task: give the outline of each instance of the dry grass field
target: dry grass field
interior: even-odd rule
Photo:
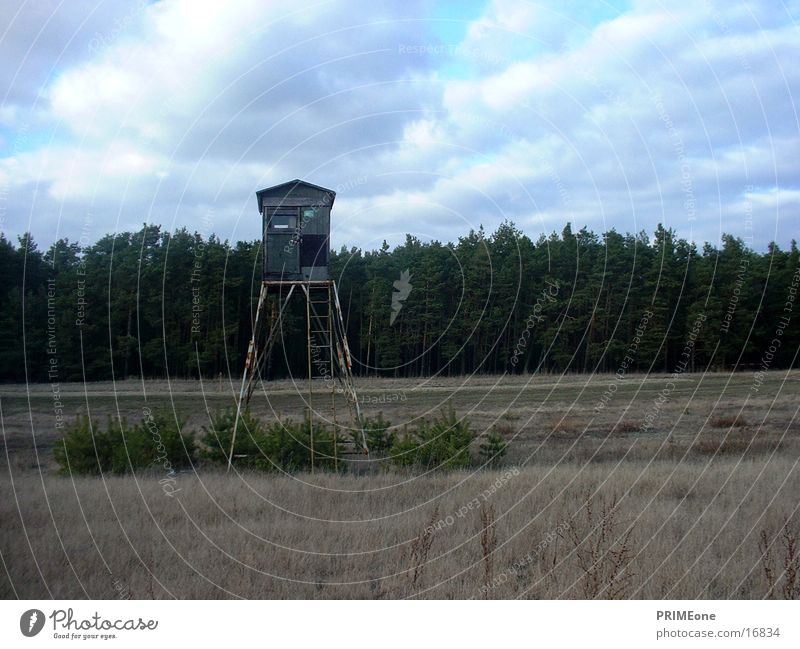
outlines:
[[[759,386],[752,373],[631,376],[617,382],[612,376],[537,377],[358,381],[365,409],[401,425],[434,413],[447,401],[481,433],[494,429],[510,443],[503,467],[423,474],[371,469],[359,475],[224,473],[204,465],[179,475],[172,495],[162,488],[163,473],[95,478],[58,476],[51,452],[59,433],[54,427],[51,386],[2,386],[0,396],[5,457],[0,475],[0,598],[136,598],[725,598],[800,597],[800,466],[800,432],[797,426],[800,372],[771,372]],[[96,420],[116,413],[133,418],[142,406],[174,408],[193,431],[208,423],[208,412],[231,403],[230,386],[177,382],[131,382],[123,384],[61,385],[60,397],[69,416],[88,409]],[[304,404],[290,383],[280,383],[268,395],[254,396],[254,412],[261,417],[300,416]]]

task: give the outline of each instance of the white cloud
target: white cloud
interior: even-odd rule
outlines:
[[[767,205],[753,199],[763,230],[788,241],[787,215],[797,210],[800,128],[796,107],[800,39],[791,18],[770,10],[769,3],[664,5],[659,2],[638,2],[623,14],[609,9],[601,17],[585,3],[532,3],[519,0],[493,0],[467,28],[461,46],[448,56],[403,54],[401,43],[437,44],[436,20],[421,22],[431,7],[423,0],[403,4],[335,1],[276,4],[249,0],[201,9],[187,0],[168,0],[143,6],[115,32],[114,14],[85,34],[75,19],[61,39],[64,60],[41,43],[32,50],[44,88],[10,87],[15,101],[0,105],[0,126],[36,115],[39,144],[11,153],[7,133],[1,133],[0,181],[14,190],[16,202],[36,214],[34,195],[60,201],[66,222],[61,230],[41,216],[42,236],[70,231],[69,221],[90,205],[121,217],[121,227],[135,227],[146,218],[190,226],[197,209],[213,206],[220,228],[248,238],[259,231],[251,193],[261,186],[300,176],[321,184],[349,186],[337,198],[335,245],[400,239],[406,230],[450,240],[482,222],[490,229],[508,216],[537,232],[561,229],[566,220],[597,229],[650,230],[661,220],[685,235],[715,240],[722,230],[739,228],[743,187],[754,184],[760,194],[790,197]],[[84,45],[80,54],[63,45],[70,36]]]

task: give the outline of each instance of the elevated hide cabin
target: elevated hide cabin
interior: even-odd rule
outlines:
[[[330,279],[329,263],[330,213],[336,194],[331,190],[296,179],[256,192],[258,207],[262,215],[264,260],[263,277],[265,281],[322,281]]]
[[[228,470],[232,467],[235,455],[235,444],[240,415],[247,407],[257,382],[266,390],[266,382],[261,368],[269,357],[276,340],[282,336],[283,314],[295,291],[305,298],[308,392],[305,399],[308,410],[310,468],[313,473],[317,456],[314,446],[314,431],[312,399],[319,390],[313,388],[314,380],[322,379],[323,385],[329,385],[333,427],[333,455],[318,455],[322,463],[332,459],[333,469],[337,470],[340,455],[368,453],[367,440],[352,371],[352,362],[335,281],[330,276],[329,261],[330,214],[336,194],[331,190],[296,179],[256,192],[258,207],[262,217],[263,249],[263,274],[260,293],[244,368],[228,455]],[[336,394],[344,395],[353,420],[348,433],[350,452],[336,440]],[[272,316],[268,316],[268,293],[272,294]],[[266,339],[262,345],[260,339],[262,329],[266,329]]]

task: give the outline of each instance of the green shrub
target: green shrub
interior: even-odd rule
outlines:
[[[74,423],[66,426],[64,437],[56,445],[54,449],[54,458],[63,474],[80,474],[97,475],[111,470],[114,450],[110,434],[100,429],[96,421],[92,422],[87,417],[79,416]]]
[[[390,450],[396,442],[396,434],[390,431],[391,423],[383,418],[383,413],[379,412],[376,418],[366,418],[364,421],[364,430],[366,437],[369,450],[371,454],[384,454]]]
[[[424,420],[416,430],[411,432],[406,431],[404,435],[393,444],[391,451],[391,460],[393,464],[400,466],[416,465],[428,469],[432,468],[455,469],[467,467],[471,461],[469,447],[474,438],[474,434],[466,420],[458,418],[453,408],[451,406],[444,410],[431,422]]]
[[[171,413],[152,412],[148,410],[140,423],[132,427],[128,427],[126,422],[122,422],[114,436],[115,442],[112,469],[116,474],[143,469],[162,469],[166,471],[181,469],[191,465],[191,459],[195,453],[195,445],[192,437],[181,432],[185,422],[178,422]]]
[[[421,460],[420,447],[421,443],[416,433],[404,429],[403,434],[396,438],[390,450],[389,462],[394,465],[404,467],[422,464]]]
[[[502,436],[495,432],[488,434],[479,447],[479,453],[484,464],[489,466],[495,468],[501,464],[507,452],[507,445]]]
[[[203,428],[204,433],[200,440],[202,444],[199,454],[201,458],[217,463],[227,464],[231,446],[231,442],[236,416],[236,409],[228,408],[216,412],[212,417],[210,426]],[[234,460],[240,467],[253,467],[261,453],[261,447],[264,443],[264,431],[261,422],[250,414],[249,409],[239,413],[239,421],[234,452]]]
[[[277,422],[268,427],[265,438],[264,457],[259,462],[259,468],[279,468],[288,472],[312,469],[312,451],[311,420],[307,418],[298,424],[291,421]],[[333,469],[335,465],[335,456],[340,450],[334,442],[334,436],[328,428],[316,422],[313,426],[313,469]]]
[[[153,413],[147,410],[143,419],[137,426],[129,427],[126,421],[109,418],[106,429],[100,429],[96,422],[91,423],[84,417],[77,418],[74,424],[67,427],[64,437],[54,450],[54,457],[62,473],[97,475],[108,472],[121,474],[138,470],[153,468],[169,471],[179,469],[191,464],[195,449],[192,438],[181,433],[182,425],[169,414]]]
[[[311,424],[308,418],[299,423],[288,420],[274,423],[265,428],[259,420],[246,411],[240,414],[234,451],[234,461],[237,467],[271,471],[280,470],[291,472],[312,469],[311,439]],[[202,441],[201,457],[213,462],[227,464],[236,412],[233,408],[216,413],[212,420],[211,427],[206,429]],[[334,455],[335,446],[333,433],[326,427],[315,422],[313,426],[314,469],[331,469],[335,466]]]

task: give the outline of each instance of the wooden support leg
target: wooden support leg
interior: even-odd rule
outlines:
[[[337,350],[340,362],[340,379],[350,400],[355,422],[360,433],[362,449],[366,455],[369,451],[361,411],[352,371],[352,360],[347,340],[345,327],[339,300],[336,284],[331,281],[335,314],[335,324],[334,328],[337,332]]]
[[[257,356],[257,343],[267,296],[267,284],[262,282],[253,328],[251,339],[248,346],[248,350],[244,369],[239,397],[237,401],[237,407],[228,461],[228,471],[230,471],[232,464],[237,430],[239,420],[244,402],[247,396],[250,391],[249,384],[252,380],[254,367]]]

